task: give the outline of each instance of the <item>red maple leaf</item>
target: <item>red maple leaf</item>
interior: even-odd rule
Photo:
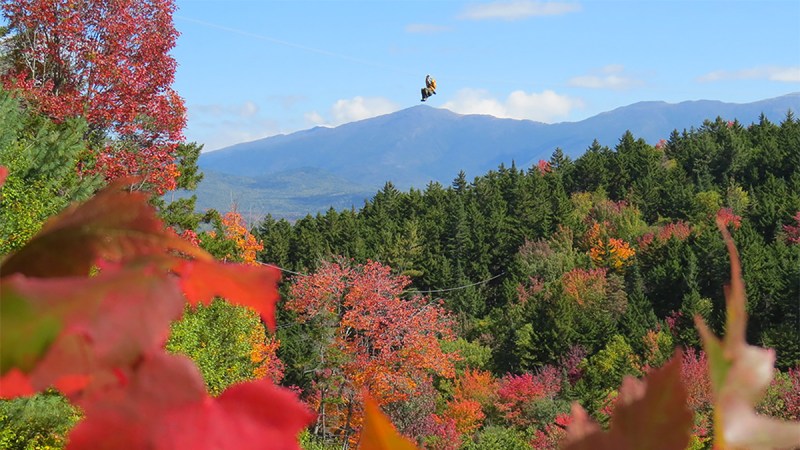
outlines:
[[[207,394],[199,371],[188,358],[159,352],[147,355],[137,365],[122,376],[109,378],[106,383],[88,392],[78,403],[86,416],[69,435],[68,449],[124,448],[173,449],[214,449],[221,448],[254,449],[268,448],[281,449],[298,449],[297,434],[313,419],[313,415],[299,402],[293,392],[275,386],[266,379],[234,385],[214,399]]]
[[[196,261],[182,261],[173,269],[181,278],[182,289],[191,304],[200,303],[209,304],[215,296],[219,296],[234,304],[250,307],[261,314],[262,319],[273,331],[275,328],[275,305],[279,298],[277,290],[277,283],[280,278],[280,271],[274,267],[264,266],[253,266],[241,264],[229,264],[194,260]]]

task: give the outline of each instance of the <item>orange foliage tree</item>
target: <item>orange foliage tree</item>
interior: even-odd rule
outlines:
[[[256,258],[259,251],[263,250],[263,245],[247,228],[244,220],[240,213],[239,214],[235,208],[223,216],[222,221],[225,228],[225,236],[234,242],[240,254],[241,259],[245,264],[254,265],[258,265]]]
[[[360,266],[346,261],[323,264],[315,274],[298,278],[292,286],[286,308],[297,313],[300,321],[312,321],[327,330],[326,338],[311,345],[318,345],[317,367],[310,369],[314,372],[315,390],[311,395],[311,401],[318,413],[317,432],[354,440],[363,420],[362,394],[368,391],[380,407],[403,402],[423,392],[423,387],[431,384],[433,374],[448,378],[454,378],[454,354],[443,354],[438,339],[453,340],[452,321],[442,307],[421,296],[403,297],[403,290],[411,283],[408,277],[391,275],[390,268],[374,261]]]
[[[251,348],[251,361],[257,365],[253,374],[256,378],[268,378],[278,383],[283,377],[284,369],[283,362],[277,357],[277,351],[280,346],[280,342],[275,336],[267,335],[265,327],[254,327],[249,337]],[[256,254],[264,248],[262,243],[248,230],[245,220],[235,208],[223,216],[222,221],[226,238],[233,241],[238,252],[238,256],[245,265],[259,265]]]
[[[593,269],[585,269],[577,268],[565,273],[562,277],[562,286],[565,298],[581,306],[587,306],[601,302],[605,298],[606,294],[607,282],[606,277],[607,269],[603,268]]]
[[[603,267],[618,271],[622,269],[631,263],[631,259],[635,254],[635,250],[631,247],[629,243],[621,239],[609,237],[598,236],[597,238],[592,239],[593,244],[589,251],[590,258],[596,267]]]

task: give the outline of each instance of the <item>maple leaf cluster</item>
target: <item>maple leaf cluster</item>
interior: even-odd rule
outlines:
[[[548,423],[541,429],[537,429],[533,437],[530,442],[532,448],[539,449],[554,449],[559,448],[560,444],[566,437],[566,429],[572,420],[571,416],[567,414],[560,414],[555,419],[553,423]]]
[[[174,188],[178,172],[174,159],[186,120],[183,99],[172,89],[177,63],[168,53],[175,45],[178,34],[171,21],[176,6],[172,0],[123,0],[107,2],[64,0],[2,0],[0,6],[12,33],[12,66],[2,74],[1,81],[6,88],[15,89],[48,116],[57,121],[73,117],[82,117],[89,123],[94,161],[80,169],[85,173],[101,173],[108,181],[129,176],[139,176],[157,195]]]
[[[536,374],[530,372],[520,375],[508,375],[499,381],[497,396],[498,400],[497,407],[508,422],[521,428],[537,424],[526,412],[537,400],[552,399],[561,389],[561,374],[557,369],[549,365]]]
[[[597,267],[603,267],[615,269],[620,269],[629,264],[631,257],[635,255],[635,250],[626,242],[621,239],[615,238],[609,238],[605,239],[600,239],[596,240],[594,245],[590,250],[589,254],[592,261]]]
[[[718,210],[716,216],[716,220],[721,223],[726,227],[730,226],[737,230],[741,225],[741,217],[733,212],[732,208],[725,207]]]
[[[452,423],[456,433],[460,435],[472,435],[477,429],[481,427],[486,416],[485,411],[496,403],[498,384],[493,375],[488,371],[473,369],[467,369],[463,375],[457,378],[453,397],[447,404],[442,414],[434,417],[435,422],[442,424]],[[448,431],[443,429],[434,432]]]
[[[254,327],[249,338],[251,350],[250,358],[253,363],[257,364],[253,371],[254,377],[258,379],[266,378],[271,380],[277,384],[283,379],[285,366],[282,361],[278,358],[277,353],[280,346],[280,341],[274,336],[266,335],[262,327]]]
[[[613,231],[613,227],[607,221],[601,222],[595,221],[587,232],[585,238],[590,246],[588,253],[595,267],[612,269],[618,271],[629,265],[632,261],[631,258],[635,255],[635,251],[628,242],[620,238],[611,237],[609,234]]]
[[[539,160],[537,164],[537,170],[538,168],[540,174],[543,175],[552,172],[552,168],[550,162],[543,160]]]
[[[687,239],[691,234],[691,226],[685,222],[681,221],[680,221],[659,226],[654,232],[648,232],[639,237],[637,241],[638,246],[641,251],[645,250],[652,244],[662,245],[674,238],[680,241]]]

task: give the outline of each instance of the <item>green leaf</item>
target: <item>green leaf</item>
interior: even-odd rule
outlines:
[[[52,314],[40,314],[29,301],[11,286],[6,283],[1,283],[0,288],[2,295],[0,302],[0,349],[0,374],[5,375],[12,367],[17,367],[25,371],[31,369],[58,334],[61,328],[61,321]]]

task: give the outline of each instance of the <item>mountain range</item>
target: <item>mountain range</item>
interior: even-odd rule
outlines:
[[[800,112],[800,92],[744,104],[704,100],[683,102],[675,104],[653,101],[641,102],[599,114],[581,121],[550,124],[526,120],[503,119],[485,115],[462,115],[426,105],[415,106],[389,114],[329,128],[321,127],[244,143],[201,154],[198,164],[205,175],[196,192],[198,209],[214,208],[226,212],[233,204],[250,219],[258,220],[268,213],[277,218],[294,219],[331,208],[340,209],[358,208],[389,181],[402,190],[413,188],[423,189],[432,181],[447,185],[463,170],[469,180],[503,164],[526,168],[542,159],[548,159],[557,147],[574,158],[579,157],[596,139],[600,144],[613,148],[626,130],[652,144],[668,137],[675,130],[682,131],[701,127],[704,121],[717,119],[736,120],[746,125],[757,121],[762,114],[775,123],[782,123],[789,111]]]

